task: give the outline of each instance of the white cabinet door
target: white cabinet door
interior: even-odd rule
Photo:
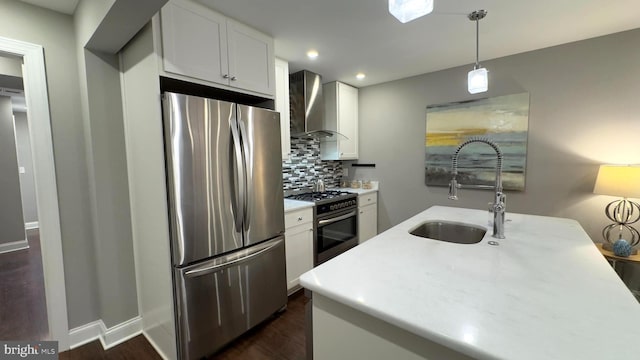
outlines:
[[[179,79],[207,84],[212,83],[225,85],[221,87],[230,90],[243,90],[249,93],[258,93],[273,97],[275,90],[274,42],[272,38],[249,27],[226,17],[196,2],[187,0],[172,0],[161,9],[162,54],[163,70],[170,76],[174,75]]]
[[[229,66],[230,85],[236,87],[267,94],[273,94],[275,90],[274,60],[273,45],[273,39],[261,33],[235,21],[227,19],[228,52]]]
[[[286,265],[287,287],[290,293],[299,287],[299,276],[313,268],[313,230],[312,223],[307,224],[298,226],[286,230],[285,237]]]
[[[359,223],[358,227],[359,235],[359,244],[360,244],[377,235],[377,204],[373,204],[365,206],[359,208]]]
[[[275,74],[276,78],[275,83],[276,87],[275,98],[275,110],[280,113],[281,134],[282,150],[282,156],[283,160],[289,159],[291,147],[290,136],[290,112],[289,89],[289,75],[288,64],[286,61],[276,58],[275,61]]]
[[[323,89],[325,100],[325,112],[324,129],[337,131],[348,138],[339,137],[321,141],[321,160],[353,160],[358,158],[358,89],[339,82],[333,82],[323,85]]]
[[[369,193],[358,195],[358,224],[359,244],[360,244],[377,235],[377,192],[371,192]]]
[[[338,127],[337,131],[346,136],[349,139],[338,139],[339,160],[358,159],[358,89],[342,83],[338,83]]]
[[[163,66],[165,71],[171,73],[223,84],[228,84],[228,64],[226,18],[198,4],[188,1],[172,1],[163,7],[161,11],[163,58]]]

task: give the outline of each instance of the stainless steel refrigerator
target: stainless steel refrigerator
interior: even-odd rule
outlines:
[[[287,299],[286,290],[282,172],[279,113],[268,110],[195,96],[166,92],[163,96],[164,125],[172,257],[178,349],[180,359],[197,359],[212,353],[285,306]]]

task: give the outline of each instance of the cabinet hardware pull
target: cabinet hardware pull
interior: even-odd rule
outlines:
[[[232,81],[236,81],[237,80],[236,76],[232,76],[231,79]]]
[[[228,79],[229,77],[229,75],[228,74],[224,74],[223,77],[223,78]]]

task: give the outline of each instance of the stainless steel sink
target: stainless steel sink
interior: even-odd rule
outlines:
[[[483,238],[487,230],[484,228],[479,226],[455,222],[435,220],[431,220],[421,224],[409,232],[409,233],[413,235],[436,240],[462,244],[472,244],[480,242]]]

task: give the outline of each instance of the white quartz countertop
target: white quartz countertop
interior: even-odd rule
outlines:
[[[298,210],[305,208],[310,208],[314,206],[313,202],[302,201],[298,200],[286,199],[285,197],[284,202],[284,211],[287,212]]]
[[[438,241],[410,235],[409,231],[425,220],[435,219],[465,222],[487,227],[488,217],[487,211],[435,206],[302,275],[300,281],[305,288],[477,359],[617,359],[640,359],[640,350],[636,347],[640,337],[640,306],[576,221],[567,219],[508,213],[505,228],[506,239],[499,240],[499,246],[488,245],[488,241],[493,240],[490,228],[480,243],[467,245]]]

